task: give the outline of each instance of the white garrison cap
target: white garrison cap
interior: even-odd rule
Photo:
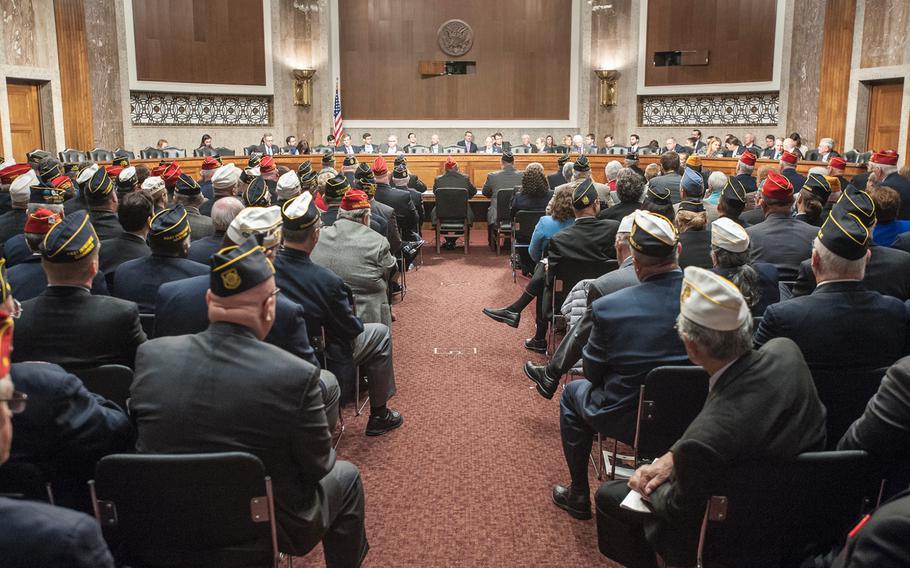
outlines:
[[[262,237],[262,246],[268,249],[273,247],[280,243],[282,232],[281,208],[277,206],[270,207],[248,207],[240,211],[230,224],[226,232],[227,236],[235,243],[242,243],[252,236],[257,235]]]
[[[164,180],[158,176],[148,176],[143,182],[141,188],[150,192],[152,196],[158,195],[162,192],[166,191],[166,186]]]
[[[86,183],[90,181],[94,175],[101,167],[97,164],[94,163],[80,171],[76,179],[77,184],[81,185]]]
[[[716,331],[730,331],[738,329],[751,318],[750,310],[736,285],[719,275],[698,267],[690,266],[685,269],[680,298],[680,310],[682,315],[694,323]]]
[[[132,166],[128,166],[121,171],[118,176],[119,181],[126,182],[132,178],[136,177],[136,168]]]
[[[34,170],[30,169],[25,173],[18,176],[11,182],[9,190],[11,200],[18,202],[27,201],[30,195],[30,188],[34,186],[40,185],[40,181]]]
[[[635,216],[633,212],[632,214],[627,215],[621,220],[617,233],[630,233],[631,231]]]
[[[674,224],[667,218],[655,213],[639,209],[634,212],[633,225],[630,232],[629,242],[632,248],[648,256],[665,257],[677,248],[678,240],[678,232]]]
[[[236,184],[239,179],[241,170],[231,162],[216,169],[212,176],[212,184],[214,189],[224,189],[232,187]]]
[[[288,171],[279,177],[277,181],[276,191],[277,195],[280,199],[289,199],[299,194],[301,187],[300,180],[295,171]]]
[[[731,219],[725,217],[721,217],[712,222],[711,227],[711,244],[715,247],[736,253],[741,253],[749,250],[750,238],[746,231],[742,226]]]

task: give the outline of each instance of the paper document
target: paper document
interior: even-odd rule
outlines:
[[[629,510],[641,513],[646,513],[650,514],[652,512],[650,508],[646,503],[642,495],[636,491],[630,490],[625,499],[621,502],[620,507]]]

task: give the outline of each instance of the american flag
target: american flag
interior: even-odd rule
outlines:
[[[333,119],[333,135],[336,143],[340,143],[343,137],[344,133],[343,121],[341,113],[341,107],[339,86],[336,82],[336,88],[334,102]]]

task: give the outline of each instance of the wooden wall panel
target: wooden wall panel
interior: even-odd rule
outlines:
[[[843,148],[846,121],[847,103],[850,81],[850,66],[848,62],[851,61],[856,7],[856,0],[827,0],[824,24],[824,37],[822,51],[816,140],[826,137],[834,138],[838,149]]]
[[[339,0],[341,82],[344,119],[568,119],[569,113],[571,26],[571,0],[459,0]],[[445,55],[437,45],[437,31],[441,24],[453,17],[466,21],[474,30],[474,45],[466,55],[456,58]],[[476,74],[470,75],[421,78],[417,70],[419,60],[464,60],[477,62]]]
[[[770,81],[773,77],[773,63],[776,20],[776,2],[772,0],[692,0],[682,3],[677,0],[649,0],[647,14],[645,77],[645,86],[657,86]],[[654,51],[701,50],[709,50],[709,64],[704,66],[655,67],[652,63]]]
[[[262,0],[133,0],[132,4],[135,41],[137,79],[148,81],[243,85],[266,85],[265,66],[273,63],[265,61],[265,38]]]
[[[91,102],[92,98],[87,50],[86,25],[83,0],[54,0],[54,9],[62,100],[65,141],[66,147],[86,150],[93,148],[93,116]]]

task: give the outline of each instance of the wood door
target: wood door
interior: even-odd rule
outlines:
[[[26,153],[34,149],[43,147],[38,84],[31,83],[17,83],[9,82],[7,86],[12,142],[12,157],[18,162],[24,162],[26,158]]]
[[[899,144],[901,105],[903,93],[903,81],[872,84],[870,91],[869,115],[866,146],[868,150],[897,149]]]

